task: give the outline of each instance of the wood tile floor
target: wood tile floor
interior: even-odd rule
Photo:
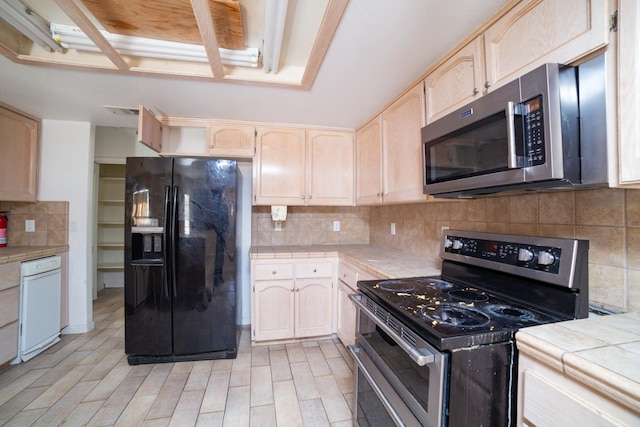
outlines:
[[[337,339],[251,347],[248,329],[242,331],[238,357],[232,360],[203,361],[129,366],[124,353],[123,310],[123,289],[105,289],[94,303],[95,330],[85,334],[62,336],[62,341],[31,360],[17,365],[0,368],[0,426],[217,426],[350,426],[354,384],[352,359]]]

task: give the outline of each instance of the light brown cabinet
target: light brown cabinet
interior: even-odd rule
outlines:
[[[254,193],[254,205],[354,205],[354,156],[353,133],[328,130],[268,127],[257,127],[256,154],[253,165]]]
[[[0,265],[0,342],[4,343],[0,347],[0,365],[12,360],[17,356],[18,348],[18,338],[20,295],[20,262],[14,262]]]
[[[420,83],[400,97],[375,118],[357,131],[356,138],[356,205],[367,205],[419,202],[427,200],[427,196],[423,194],[423,170],[421,131],[425,118],[423,85]]]
[[[357,328],[356,322],[357,318],[357,308],[354,303],[350,300],[349,295],[357,293],[357,282],[360,280],[371,280],[375,278],[350,263],[340,260],[338,266],[338,278],[337,301],[336,306],[337,310],[336,317],[336,332],[338,337],[345,346],[354,344]]]
[[[0,200],[7,201],[15,201],[32,202],[36,200],[37,192],[39,148],[40,130],[40,120],[0,103],[0,156]]]
[[[423,165],[421,135],[421,129],[425,124],[424,98],[423,85],[419,83],[393,103],[381,113],[382,129],[382,145],[383,203],[400,203],[426,201],[427,197],[423,193]]]
[[[546,62],[571,63],[600,48],[606,46],[609,41],[609,16],[607,0],[525,0],[519,3],[489,27],[484,33],[486,73],[487,77],[486,85],[491,89],[502,85]]]
[[[383,198],[382,175],[382,133],[381,116],[378,115],[356,132],[356,205],[373,205],[382,204]]]
[[[462,48],[427,76],[424,81],[425,86],[426,122],[430,123],[442,117],[457,108],[461,107],[479,97],[485,93],[485,66],[483,48],[483,37],[479,36]]]
[[[609,40],[607,0],[526,0],[519,3],[489,26],[486,30],[453,54],[429,73],[425,79],[426,122],[430,123],[494,89],[547,62],[570,63],[608,44]]]
[[[138,129],[138,141],[152,149],[158,153],[162,151],[162,124],[151,111],[142,105],[139,106]]]
[[[255,137],[256,131],[254,125],[247,125],[224,123],[211,123],[208,128],[208,141],[207,152],[210,157],[233,158],[249,158],[253,157],[255,149]]]
[[[640,82],[638,78],[640,74],[640,23],[640,3],[636,0],[618,0],[618,40],[617,61],[618,65],[617,86],[617,100],[618,140],[613,142],[611,151],[618,154],[614,158],[618,159],[618,176],[612,178],[616,185],[640,187]]]
[[[329,259],[281,260],[252,260],[252,341],[267,341],[328,335],[333,332],[334,280],[334,261]]]

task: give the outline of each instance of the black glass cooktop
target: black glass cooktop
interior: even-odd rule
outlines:
[[[509,341],[519,328],[562,320],[549,315],[517,304],[478,288],[457,283],[435,276],[397,279],[365,281],[358,282],[358,287],[361,291],[395,315],[402,321],[407,321],[413,330],[426,340],[441,350],[460,348],[469,346]]]

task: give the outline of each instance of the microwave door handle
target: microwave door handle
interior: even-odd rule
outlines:
[[[514,169],[518,167],[517,160],[516,152],[515,129],[515,106],[514,102],[508,102],[506,110],[507,134],[507,143],[508,169]]]

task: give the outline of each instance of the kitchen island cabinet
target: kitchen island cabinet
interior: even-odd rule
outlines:
[[[334,259],[291,259],[286,261],[270,260],[252,260],[252,340],[256,342],[324,336],[333,333],[334,279]]]
[[[20,262],[13,262],[0,265],[0,341],[2,344],[0,347],[0,365],[12,360],[17,356],[18,346],[19,313],[20,301]]]
[[[37,194],[38,166],[40,131],[41,124],[40,120],[0,102],[0,154],[0,200],[5,201],[35,202]]]
[[[521,329],[515,336],[519,352],[518,369],[518,425],[607,426],[636,426],[640,424],[640,379],[638,368],[640,361],[640,312],[597,317],[550,324]]]

